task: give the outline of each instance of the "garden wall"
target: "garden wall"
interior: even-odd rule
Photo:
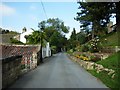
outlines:
[[[40,50],[40,46],[35,45],[37,46],[33,45],[35,46],[29,45],[2,45],[2,56],[0,57],[5,58],[13,56],[21,55],[22,57],[21,64],[22,72],[24,73],[28,71],[37,67],[37,61],[39,58],[40,53],[39,55],[40,51],[39,53]]]
[[[101,52],[106,53],[114,53],[120,51],[120,46],[108,46],[110,47],[105,47],[101,49]]]
[[[1,50],[0,57],[0,68],[2,65],[3,71],[2,70],[0,76],[1,80],[0,78],[1,81],[3,79],[3,81],[0,82],[1,86],[6,87],[13,83],[17,78],[18,76],[22,75],[27,72],[36,68],[38,64],[38,61],[40,61],[40,45],[0,45],[0,52]],[[48,57],[51,55],[47,55],[47,51],[46,50],[50,51],[50,46],[49,49],[45,49],[44,47],[45,54],[44,52],[44,57],[42,58]],[[3,78],[2,77],[3,76],[4,76]],[[1,84],[2,83],[4,84]]]
[[[22,56],[10,56],[12,57],[5,58],[0,60],[0,61],[2,64],[2,88],[6,88],[10,85],[15,82],[16,79],[20,76],[21,70],[21,62]]]

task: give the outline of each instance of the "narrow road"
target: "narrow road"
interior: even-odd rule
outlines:
[[[69,59],[66,55],[65,53],[59,53],[51,57],[46,59],[43,64],[39,66],[34,70],[31,71],[24,75],[11,86],[11,88],[107,88],[101,81],[97,79],[89,73],[82,68],[82,67],[75,63],[70,60]]]

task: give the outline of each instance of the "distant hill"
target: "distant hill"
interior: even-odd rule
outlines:
[[[10,43],[10,38],[12,38],[20,33],[17,33],[19,32],[7,30],[0,27],[0,37],[1,41],[0,39],[0,44],[10,44],[11,42]]]
[[[17,34],[0,34],[0,36],[2,39],[1,38],[2,41],[0,43],[5,44],[10,44],[11,42],[10,43],[10,38],[12,38]]]

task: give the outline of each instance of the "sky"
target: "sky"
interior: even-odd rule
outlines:
[[[16,31],[21,33],[24,26],[25,27],[26,27],[28,31],[32,28],[36,30],[38,30],[38,23],[49,18],[58,18],[63,21],[64,21],[65,25],[70,27],[69,33],[67,34],[66,35],[67,38],[69,38],[74,27],[76,30],[76,32],[80,32],[80,23],[78,21],[74,20],[74,16],[75,17],[78,15],[76,14],[79,10],[78,11],[79,4],[77,4],[77,0],[70,0],[70,2],[69,2],[66,0],[65,2],[61,1],[62,2],[56,2],[53,0],[50,2],[46,1],[42,1],[44,6],[44,9],[43,9],[42,5],[40,0],[36,1],[38,0],[33,1],[35,0],[26,0],[26,2],[23,0],[23,3],[22,0],[18,0],[18,3],[17,0],[3,0],[1,4],[0,2],[0,27],[3,27],[1,28],[6,29]],[[44,11],[44,10],[45,8],[46,13],[46,15]],[[116,20],[114,18],[114,24]],[[113,20],[112,18],[111,20]]]
[[[75,20],[74,21],[74,17],[76,17],[79,5],[78,6],[77,2],[43,2],[44,8],[43,10],[43,8],[41,2],[2,2],[2,4],[0,4],[0,13],[1,17],[2,17],[0,21],[2,21],[0,25],[0,27],[4,28],[5,29],[13,30],[18,32],[22,32],[22,28],[25,27],[29,30],[31,29],[29,28],[33,28],[37,30],[38,30],[38,23],[44,20],[47,20],[47,18],[59,18],[61,20],[65,23],[65,25],[70,27],[70,31],[66,36],[68,39],[74,27],[78,33],[80,31],[79,26],[80,28],[80,23]],[[45,15],[44,10],[45,9],[46,13]],[[47,14],[47,17],[46,16]]]

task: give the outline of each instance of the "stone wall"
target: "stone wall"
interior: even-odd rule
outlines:
[[[0,60],[0,90],[2,89],[2,62]]]
[[[13,56],[21,55],[22,56],[21,65],[22,71],[23,73],[28,72],[28,71],[33,69],[37,67],[37,62],[39,59],[38,60],[39,55],[40,54],[38,54],[40,50],[40,46],[38,45],[1,45],[2,49],[1,48],[2,53],[1,57],[4,58],[10,57]]]
[[[112,79],[113,77],[114,79],[115,74],[115,70],[110,69],[103,67],[103,65],[98,64],[94,62],[92,62],[81,60],[73,56],[68,55],[72,60],[76,62],[81,66],[87,70],[91,70],[95,69],[97,72],[98,73],[102,72],[103,71],[107,72],[109,76],[110,74]]]
[[[101,52],[104,53],[114,53],[120,51],[120,46],[108,46],[110,47],[105,47],[101,49]]]
[[[1,86],[6,87],[8,86],[16,80],[19,75],[22,75],[27,72],[36,68],[38,64],[38,63],[40,60],[40,45],[0,45],[0,52],[1,50],[0,56],[0,60],[1,58],[0,63],[2,60],[2,64],[1,65],[3,69],[3,71],[1,72],[4,77],[3,78],[1,77],[3,80],[3,85]],[[47,53],[46,51],[46,47],[45,50],[44,57],[42,58],[48,57],[46,53]],[[20,56],[22,57],[17,57]]]
[[[0,60],[1,63],[2,61],[2,88],[6,88],[11,85],[11,84],[15,82],[16,79],[20,76],[21,70],[21,62],[22,56],[10,56],[12,57],[5,58]]]

